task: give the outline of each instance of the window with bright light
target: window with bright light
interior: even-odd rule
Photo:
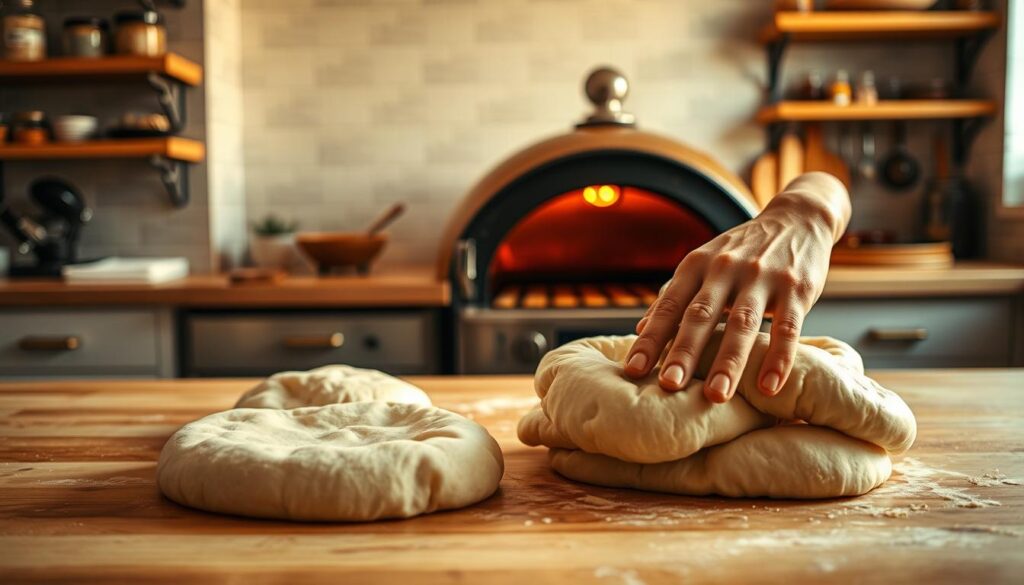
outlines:
[[[1005,130],[1003,203],[1005,207],[1024,207],[1024,5],[1020,2],[1008,2],[1007,29],[1007,71],[1005,105]]]

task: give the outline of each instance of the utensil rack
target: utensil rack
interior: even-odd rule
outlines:
[[[170,123],[172,134],[177,134],[184,128],[187,118],[185,90],[201,83],[203,75],[202,66],[177,54],[169,53],[159,57],[116,55],[99,58],[56,58],[35,62],[20,62],[0,61],[0,82],[8,85],[59,83],[84,81],[125,80],[141,79],[155,92],[159,103]],[[3,176],[2,165],[7,160],[49,160],[75,158],[146,158],[151,166],[158,171],[172,205],[179,208],[187,205],[190,199],[188,165],[204,160],[205,150],[201,142],[175,136],[161,138],[136,140],[96,140],[69,144],[53,143],[36,146],[0,145],[0,182]]]
[[[762,30],[760,38],[766,49],[767,61],[766,104],[758,111],[757,120],[767,127],[768,149],[775,150],[788,124],[803,121],[828,121],[837,122],[875,120],[952,119],[953,160],[959,168],[966,164],[971,145],[987,119],[996,113],[996,104],[992,101],[959,99],[943,100],[899,100],[883,101],[874,106],[858,105],[840,106],[825,102],[781,100],[781,69],[786,50],[793,42],[903,41],[907,39],[954,41],[955,59],[954,85],[957,97],[964,95],[979,54],[985,43],[1000,26],[999,15],[989,11],[871,11],[815,12],[777,11],[771,22]]]

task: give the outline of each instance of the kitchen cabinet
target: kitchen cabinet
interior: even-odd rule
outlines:
[[[340,363],[383,370],[393,374],[421,374],[438,373],[440,337],[436,312],[428,310],[368,310],[354,311],[191,312],[184,317],[184,376],[262,376],[285,370],[305,370],[328,364]]]
[[[806,318],[803,335],[814,336],[825,335],[842,339],[858,350],[869,368],[956,367],[1005,367],[1013,364],[1013,324],[1016,317],[1014,299],[1009,297],[944,299],[924,298],[892,299],[829,299],[819,302]]]
[[[91,309],[86,308],[62,309],[0,310],[0,378],[129,377],[173,377],[176,372],[174,352],[173,317],[170,310],[158,308],[124,309],[113,308]]]

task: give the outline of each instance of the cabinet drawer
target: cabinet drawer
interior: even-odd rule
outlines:
[[[335,362],[378,369],[397,374],[418,373],[436,373],[436,349],[438,345],[436,320],[431,312],[389,312],[361,313],[236,314],[195,314],[188,317],[188,374],[200,376],[221,375],[265,375],[284,370],[304,370]]]
[[[108,376],[129,375],[156,376],[161,374],[169,351],[169,326],[160,326],[167,319],[158,310],[54,310],[16,310],[0,312],[0,376]]]
[[[1006,298],[971,298],[963,299],[837,300],[823,300],[807,316],[803,335],[827,335],[841,339],[854,346],[863,356],[867,366],[873,368],[926,367],[996,367],[1009,365],[1011,357],[1012,302]]]

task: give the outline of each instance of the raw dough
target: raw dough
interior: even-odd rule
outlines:
[[[802,338],[792,373],[777,397],[765,397],[755,385],[769,340],[766,333],[758,337],[734,398],[725,404],[711,404],[700,389],[721,341],[721,327],[710,340],[695,374],[697,379],[679,393],[666,393],[657,386],[657,370],[643,380],[633,381],[622,376],[622,363],[636,336],[581,339],[552,351],[541,362],[534,382],[542,404],[527,414],[519,423],[519,437],[525,444],[551,446],[551,464],[559,473],[574,479],[604,485],[630,487],[696,495],[760,496],[804,498],[862,494],[885,481],[892,471],[888,453],[902,453],[912,445],[917,431],[913,414],[901,398],[864,375],[862,359],[849,345],[830,338]],[[787,421],[803,421],[810,424],[775,426]]]
[[[503,457],[497,444],[482,426],[447,410],[410,404],[357,402],[289,410],[235,409],[211,415],[181,427],[164,446],[157,469],[157,482],[164,495],[181,504],[209,511],[265,518],[330,521],[365,521],[386,518],[403,518],[439,510],[467,506],[488,497],[496,490],[503,472]]]
[[[243,395],[236,404],[234,408],[265,408],[284,409],[352,402],[379,401],[416,404],[426,406],[432,405],[429,397],[419,388],[399,379],[376,370],[358,368],[345,365],[330,365],[307,371],[290,371],[274,374]]]

